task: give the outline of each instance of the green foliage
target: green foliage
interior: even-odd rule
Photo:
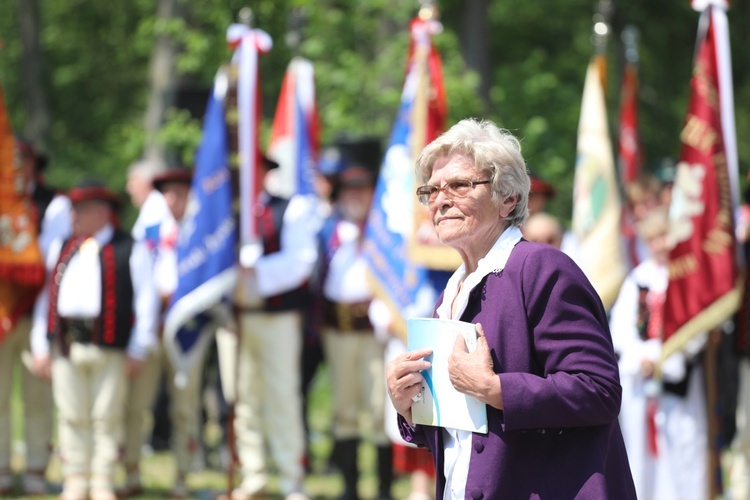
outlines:
[[[392,127],[404,77],[409,21],[416,13],[419,3],[390,0],[258,0],[249,4],[240,0],[180,0],[178,18],[167,22],[157,20],[154,0],[134,0],[123,4],[95,0],[59,0],[41,3],[44,83],[52,116],[50,180],[65,187],[85,175],[97,175],[121,189],[126,166],[140,155],[145,141],[142,126],[147,99],[150,55],[158,36],[171,36],[181,47],[177,63],[181,87],[209,89],[217,68],[231,57],[224,34],[243,6],[253,7],[254,24],[270,33],[275,47],[260,59],[263,88],[263,144],[267,139],[284,71],[293,55],[305,56],[314,62],[324,144],[342,134],[375,136],[385,141]],[[434,39],[442,55],[449,106],[449,124],[470,115],[491,119],[514,131],[522,140],[531,171],[556,184],[559,193],[551,208],[564,219],[569,219],[578,121],[585,68],[592,53],[590,38],[595,3],[590,0],[567,0],[563,2],[487,1],[488,95],[481,96],[480,74],[468,68],[461,51],[466,37],[465,18],[468,4],[459,0],[439,1],[445,31]],[[616,1],[608,50],[608,98],[613,137],[617,126],[622,56],[619,34],[628,23],[640,29],[640,126],[647,168],[654,168],[662,158],[679,156],[679,132],[685,112],[698,17],[687,2],[655,2],[636,0],[628,2]],[[750,27],[750,3],[736,1],[729,13],[732,42],[740,163],[745,166],[750,160],[750,143],[746,141],[750,112],[741,105],[750,99],[750,49],[743,40]],[[23,88],[20,77],[21,47],[18,36],[18,0],[0,0],[0,37],[0,78],[15,128],[23,129]],[[158,140],[184,155],[181,159],[189,164],[199,139],[200,122],[185,111],[172,110]],[[294,13],[303,13],[298,45],[287,46]]]

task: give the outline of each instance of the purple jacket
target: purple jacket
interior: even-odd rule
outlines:
[[[460,320],[483,325],[493,360],[494,369],[501,381],[504,411],[488,406],[489,433],[485,435],[475,433],[466,488],[466,499],[636,499],[636,494],[618,421],[621,398],[618,371],[605,312],[598,296],[583,273],[566,255],[551,247],[521,240],[512,252],[504,270],[490,274],[471,292],[468,305]],[[443,473],[443,442],[441,428],[419,425],[413,431],[400,415],[400,430],[405,440],[429,448],[434,456],[437,473],[437,498],[442,500],[445,484]]]

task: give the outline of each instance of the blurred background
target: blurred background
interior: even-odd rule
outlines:
[[[200,121],[214,74],[231,57],[224,35],[242,7],[252,7],[253,25],[270,33],[275,47],[261,59],[264,128],[261,143],[265,147],[284,72],[294,54],[309,58],[315,66],[318,104],[324,145],[343,133],[380,137],[385,142],[393,124],[403,82],[409,36],[408,23],[420,8],[417,1],[389,0],[131,0],[0,0],[0,80],[14,129],[31,140],[51,158],[46,177],[50,184],[65,189],[92,171],[123,192],[126,166],[154,147],[171,162],[190,163],[200,137]],[[645,169],[655,171],[665,159],[679,156],[679,132],[685,116],[698,19],[688,0],[594,2],[590,0],[527,1],[445,0],[437,2],[444,31],[433,38],[442,55],[449,108],[449,126],[467,115],[488,118],[515,132],[523,140],[524,154],[533,173],[553,183],[558,194],[547,209],[567,222],[570,218],[577,128],[586,66],[592,53],[593,14],[603,10],[609,19],[607,98],[613,141],[616,133],[622,72],[625,59],[621,33],[630,24],[639,31],[639,122]],[[744,179],[750,159],[750,1],[736,1],[728,13],[733,64],[740,175]]]

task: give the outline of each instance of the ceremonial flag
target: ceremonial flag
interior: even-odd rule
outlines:
[[[642,154],[638,131],[638,73],[637,62],[638,56],[635,39],[636,33],[634,28],[627,28],[623,33],[623,39],[625,43],[626,61],[622,80],[621,89],[619,136],[619,164],[621,185],[625,188],[639,176],[642,159]],[[623,206],[621,231],[626,245],[626,251],[630,269],[635,267],[641,262],[638,249],[639,243],[634,215],[626,202]]]
[[[258,239],[256,219],[254,209],[257,204],[257,197],[262,188],[258,166],[261,160],[261,153],[259,145],[259,126],[261,114],[261,96],[259,70],[259,55],[268,52],[272,47],[272,40],[267,33],[259,29],[253,29],[243,24],[231,24],[227,32],[227,41],[234,50],[232,65],[236,72],[237,108],[236,119],[238,139],[240,214],[240,240],[242,244],[257,243]]]
[[[734,226],[734,209],[737,205],[737,158],[731,82],[731,63],[725,2],[706,1],[694,6],[702,11],[687,115],[680,135],[682,149],[677,169],[670,210],[670,244],[669,282],[664,307],[664,344],[662,360],[679,350],[694,336],[717,327],[738,309],[740,295],[739,277]]]
[[[625,65],[622,82],[620,112],[619,145],[620,174],[622,185],[626,186],[635,180],[639,176],[642,156],[638,131],[638,108],[637,104],[638,88],[638,70],[635,62],[628,61]]]
[[[230,292],[234,291],[236,283],[236,250],[235,221],[232,208],[232,188],[230,171],[228,167],[228,148],[227,131],[222,103],[212,91],[209,98],[204,121],[201,143],[197,152],[189,203],[179,231],[177,250],[178,272],[178,285],[167,310],[164,325],[164,339],[166,348],[177,369],[179,382],[201,351],[198,347],[207,342],[211,337],[200,333],[207,319],[199,315],[219,302]]]
[[[37,293],[44,281],[44,265],[37,241],[37,228],[27,182],[22,173],[17,147],[5,106],[2,88],[0,88],[0,343],[4,340],[15,325],[18,318],[32,307]]]
[[[425,266],[409,255],[409,243],[414,234],[416,219],[415,211],[425,209],[416,203],[414,162],[425,145],[436,138],[445,127],[447,105],[442,78],[442,67],[440,57],[432,42],[432,36],[442,28],[435,19],[425,16],[415,18],[410,25],[411,39],[406,76],[399,108],[378,179],[370,212],[364,234],[363,251],[370,267],[373,289],[392,311],[395,319],[393,330],[402,334],[406,332],[405,318],[422,303],[420,292],[434,287],[429,282],[432,275]],[[433,247],[436,253],[453,251],[444,247]],[[447,258],[448,262],[457,262],[457,254]],[[431,223],[428,231],[434,233]],[[436,285],[441,290],[444,283]]]
[[[283,81],[272,129],[270,142],[267,151],[269,157],[279,163],[280,181],[279,186],[281,194],[288,197],[297,194],[307,195],[315,194],[314,171],[319,150],[319,124],[315,98],[314,68],[309,60],[297,57],[292,60],[288,67]]]
[[[572,229],[578,243],[577,262],[593,285],[606,308],[612,307],[627,272],[620,234],[621,205],[611,141],[609,133],[601,68],[606,63],[603,55],[595,55],[589,64],[585,80],[579,125],[575,171]]]

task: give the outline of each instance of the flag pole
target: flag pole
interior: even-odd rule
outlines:
[[[229,458],[227,467],[226,486],[226,495],[228,499],[232,499],[232,494],[234,487],[234,482],[235,472],[238,461],[238,456],[236,440],[235,422],[236,414],[236,404],[238,396],[239,376],[239,368],[241,344],[241,311],[236,302],[232,308],[234,318],[236,338],[234,344],[235,348],[232,354],[233,358],[231,365],[231,381],[232,393],[231,401],[228,402],[227,429],[227,443]],[[237,17],[239,23],[244,25],[250,29],[252,28],[253,16],[252,8],[244,7],[239,10]],[[237,195],[241,204],[242,187],[237,190]],[[237,176],[238,181],[242,181],[242,175]],[[240,238],[240,245],[247,243]],[[240,229],[240,234],[242,234],[243,229]],[[241,213],[239,218],[242,219]]]

